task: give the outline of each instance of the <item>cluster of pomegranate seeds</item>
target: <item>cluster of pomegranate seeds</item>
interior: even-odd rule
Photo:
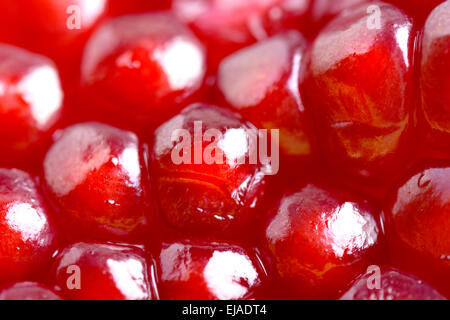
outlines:
[[[244,300],[277,299],[403,300],[444,300],[450,297],[450,30],[450,0],[385,0],[175,0],[153,1],[129,0],[0,0],[0,223],[0,300]]]
[[[108,0],[17,0],[13,1],[0,0],[0,10],[2,17],[0,21],[0,41],[12,44],[45,55],[54,60],[66,80],[70,82],[76,82],[79,65],[84,45],[94,28],[107,16]]]

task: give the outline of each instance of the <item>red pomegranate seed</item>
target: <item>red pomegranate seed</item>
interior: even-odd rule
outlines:
[[[0,282],[23,280],[41,276],[50,262],[51,255],[57,244],[55,226],[50,218],[49,211],[31,176],[25,172],[14,169],[0,169]]]
[[[82,67],[83,99],[87,106],[77,115],[88,120],[99,119],[124,127],[144,131],[157,126],[174,115],[196,97],[203,85],[206,63],[203,48],[189,30],[168,13],[146,13],[119,17],[105,23],[97,30],[89,41],[84,54]]]
[[[145,215],[150,208],[148,184],[148,175],[144,160],[144,152],[137,136],[133,133],[98,123],[79,123],[60,132],[58,138],[47,154],[44,161],[44,185],[49,196],[56,208],[60,224],[64,227],[66,236],[72,239],[79,239],[85,237],[89,239],[128,239],[139,237],[146,222]]]
[[[77,243],[67,247],[56,257],[50,277],[58,292],[67,299],[84,300],[148,300],[157,299],[157,293],[155,289],[154,266],[152,260],[146,257],[145,253],[139,248],[130,246],[98,243]]]
[[[319,299],[336,299],[339,294],[353,279],[366,270],[370,264],[384,262],[384,252],[381,247],[382,235],[376,212],[367,201],[362,201],[355,196],[310,184],[293,193],[288,193],[283,196],[274,209],[274,216],[270,220],[265,230],[265,245],[269,253],[269,257],[278,273],[280,280],[288,295],[294,298]]]
[[[159,258],[161,298],[169,300],[236,300],[255,299],[258,295],[266,277],[265,271],[256,253],[238,246],[221,243],[211,243],[207,244],[186,242],[164,243]]]

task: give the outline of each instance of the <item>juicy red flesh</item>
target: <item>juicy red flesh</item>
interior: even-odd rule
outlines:
[[[50,276],[50,280],[55,286],[55,290],[67,299],[84,300],[151,300],[156,298],[154,286],[154,268],[153,261],[139,248],[130,246],[96,243],[77,243],[67,247],[58,254],[54,263]]]
[[[369,265],[383,263],[384,253],[381,245],[382,235],[376,212],[371,207],[368,202],[359,200],[353,196],[320,187],[311,184],[304,187],[297,192],[285,194],[274,208],[274,214],[267,225],[264,237],[265,245],[270,255],[281,282],[287,288],[287,294],[295,298],[318,299],[333,299],[338,297],[340,291],[353,279],[364,271]]]
[[[84,98],[87,108],[82,112],[81,117],[100,120],[139,130],[147,130],[160,124],[175,114],[198,94],[203,82],[206,67],[204,49],[190,31],[169,14],[163,13],[147,13],[119,17],[105,23],[96,31],[89,41],[85,50],[82,65],[82,78]]]
[[[340,299],[343,300],[447,300],[447,299],[426,283],[412,275],[393,268],[387,268],[379,274],[367,274],[359,278],[353,285]],[[379,276],[379,281],[374,277]]]
[[[147,169],[144,162],[144,151],[137,136],[133,133],[98,123],[81,123],[63,130],[52,147],[48,151],[44,161],[44,178],[46,191],[56,208],[60,223],[64,226],[67,237],[77,239],[82,235],[90,239],[107,239],[112,238],[129,239],[137,236],[146,222],[145,215],[150,208],[148,196],[149,189]]]
[[[249,47],[243,49],[224,59],[219,67],[218,76],[218,88],[227,105],[241,114],[259,128],[271,129],[279,129],[281,151],[287,156],[310,157],[312,153],[312,125],[310,117],[306,112],[297,86],[300,66],[304,57],[307,42],[297,31],[291,31],[273,37]]]
[[[49,215],[49,211],[31,176],[25,172],[14,169],[0,169],[0,282],[30,279],[41,276],[49,262],[52,253],[56,245],[56,232],[54,224]]]
[[[305,67],[305,77],[301,87],[304,96],[306,108],[311,108],[315,115],[316,132],[322,145],[323,157],[335,170],[341,172],[345,178],[352,177],[358,179],[360,184],[380,184],[386,182],[386,177],[396,176],[399,166],[404,167],[408,156],[408,148],[407,138],[415,105],[413,98],[413,79],[412,56],[414,40],[413,24],[410,18],[395,7],[379,3],[381,19],[379,29],[376,21],[368,20],[367,5],[361,5],[344,12],[323,29],[313,43],[310,53],[310,58]]]
[[[271,169],[257,163],[252,165],[250,158],[257,148],[250,142],[255,133],[255,127],[233,112],[214,106],[203,104],[195,104],[186,108],[178,115],[162,125],[155,132],[152,155],[152,177],[161,212],[170,224],[182,230],[204,234],[212,234],[236,232],[243,228],[245,224],[255,213],[254,208],[263,192],[265,184],[264,171]],[[207,132],[216,129],[217,136],[207,137]],[[186,135],[174,136],[173,133],[177,134],[177,130],[185,130]],[[214,141],[215,145],[211,145],[209,141]]]
[[[50,133],[60,118],[63,99],[63,95],[57,70],[53,63],[48,59],[16,47],[0,44],[0,85],[2,89],[0,93],[0,134],[2,138],[0,142],[0,161],[2,165],[19,166],[34,164],[36,155],[42,155],[50,141]]]
[[[173,11],[179,18],[190,26],[208,49],[209,63],[211,70],[215,70],[217,66],[223,58],[237,50],[275,34],[281,31],[300,28],[302,21],[307,15],[311,0],[290,1],[286,0],[248,0],[244,1],[238,0],[173,0]]]
[[[0,290],[0,300],[61,300],[61,298],[52,290],[41,284],[33,282],[20,282],[4,288]]]
[[[427,20],[424,29],[422,41],[421,60],[421,71],[420,76],[423,118],[426,126],[424,134],[425,140],[424,145],[428,146],[425,151],[425,156],[433,155],[440,158],[449,158],[450,154],[450,79],[449,75],[450,65],[450,2],[447,1],[436,8],[431,14]]]
[[[450,167],[445,166],[431,167],[421,171],[411,177],[397,188],[393,194],[386,212],[385,223],[391,260],[398,267],[417,275],[436,287],[444,294],[449,295],[450,282],[446,276],[450,270],[450,259],[448,253],[450,249],[450,240],[448,236],[450,229]]]
[[[189,242],[183,242],[163,243],[159,258],[161,299],[170,300],[243,300],[260,298],[262,287],[266,278],[266,274],[257,254],[254,250],[245,249],[239,246],[222,243],[193,243]]]

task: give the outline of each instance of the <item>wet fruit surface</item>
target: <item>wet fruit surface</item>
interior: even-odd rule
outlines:
[[[119,245],[96,243],[77,243],[67,247],[56,257],[51,274],[51,280],[54,284],[57,291],[66,298],[81,300],[148,300],[156,298],[154,290],[154,268],[152,260],[145,256],[144,252],[140,248]]]
[[[364,276],[359,279],[355,283],[341,298],[341,300],[446,300],[445,297],[440,294],[433,288],[423,281],[412,275],[392,268],[387,268],[381,272],[379,281],[374,278],[370,280],[370,276]]]
[[[210,67],[214,70],[223,58],[241,48],[281,31],[299,27],[309,8],[311,0],[299,0],[295,1],[283,0],[251,0],[247,1],[233,0],[173,0],[173,10],[180,20],[186,22],[194,31],[208,48]]]
[[[344,193],[339,193],[310,184],[296,192],[284,195],[275,207],[273,217],[269,222],[265,230],[265,241],[267,248],[272,256],[275,267],[282,282],[294,298],[321,299],[333,299],[345,285],[373,263],[381,263],[383,258],[383,253],[379,246],[382,236],[376,213],[366,201],[359,201],[352,196]]]
[[[74,73],[78,73],[81,53],[83,47],[94,27],[105,17],[108,0],[19,0],[15,1],[1,0],[0,5],[0,10],[3,14],[0,25],[0,40],[17,45],[48,56],[56,62],[64,75],[64,79],[70,80]]]
[[[251,299],[257,297],[266,276],[264,270],[256,253],[238,246],[221,243],[206,243],[175,242],[175,243],[164,243],[159,256],[161,299],[182,300],[188,299],[199,300],[232,300]]]
[[[31,176],[25,172],[14,169],[0,169],[0,282],[20,280],[41,276],[45,268],[56,245],[56,231],[53,222],[50,218],[48,209]]]
[[[450,75],[450,0],[160,0],[0,0],[0,300],[265,300],[270,299],[441,300],[450,298]],[[233,317],[248,315],[276,317],[263,303],[236,304]],[[187,304],[182,316],[196,315],[193,304]],[[197,312],[213,312],[205,305]],[[215,312],[231,315],[228,309]]]
[[[155,133],[152,156],[152,174],[161,211],[167,220],[173,225],[184,230],[210,234],[220,232],[237,231],[246,223],[264,189],[264,170],[270,169],[256,162],[252,163],[256,148],[255,139],[258,135],[253,126],[234,113],[218,107],[204,104],[196,104],[187,108],[181,113],[158,128]]]
[[[385,222],[388,238],[391,258],[393,262],[404,270],[414,273],[438,288],[443,294],[448,294],[449,283],[445,275],[449,272],[450,264],[448,253],[450,249],[450,242],[448,238],[448,232],[450,228],[449,214],[450,210],[450,167],[431,167],[415,174],[405,182],[394,192],[389,206],[387,210]]]
[[[16,166],[25,165],[30,162],[28,158],[43,152],[50,141],[50,132],[60,118],[63,100],[63,94],[57,69],[50,59],[12,46],[1,44],[0,49],[0,88],[0,133],[2,137],[0,143],[0,162],[4,165]]]
[[[47,154],[44,161],[44,174],[45,188],[59,214],[58,219],[64,226],[68,237],[78,237],[82,234],[91,239],[114,238],[128,238],[135,234],[145,222],[145,213],[149,209],[148,190],[148,176],[143,157],[143,150],[138,139],[135,134],[99,123],[81,123],[63,130]]]
[[[220,92],[228,105],[260,128],[279,130],[281,150],[285,155],[310,157],[312,152],[311,121],[304,107],[298,88],[299,69],[306,49],[306,41],[298,32],[292,31],[274,37],[239,51],[223,60],[218,70],[218,85]]]
[[[305,67],[305,79],[302,87],[305,98],[305,106],[314,110],[316,124],[319,128],[319,138],[323,146],[324,157],[330,164],[344,173],[374,181],[382,182],[405,162],[404,157],[408,154],[405,149],[405,137],[409,128],[414,104],[412,93],[412,52],[414,41],[413,25],[409,17],[393,6],[383,4],[378,7],[382,19],[372,21],[367,18],[367,5],[362,5],[344,12],[323,29],[313,43],[310,53],[310,58]]]
[[[421,83],[422,105],[422,109],[426,126],[426,135],[427,145],[431,144],[433,150],[427,149],[428,153],[435,153],[448,158],[450,145],[450,80],[448,74],[450,67],[450,2],[445,2],[436,8],[427,19],[425,26],[422,40],[421,63],[421,72],[420,79]]]
[[[183,107],[202,86],[206,66],[204,49],[191,32],[171,15],[164,13],[146,13],[119,17],[109,21],[101,26],[94,34],[87,45],[84,54],[82,68],[82,81],[85,88],[85,100],[88,104],[85,117],[95,118],[136,129],[148,129],[148,126],[157,126],[172,116]],[[128,122],[122,120],[127,118]]]

